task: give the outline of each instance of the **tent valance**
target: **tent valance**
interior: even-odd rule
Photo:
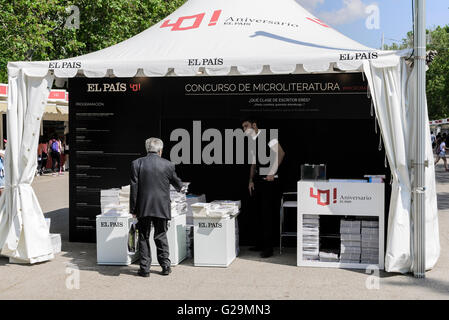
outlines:
[[[165,19],[133,37],[114,46],[78,57],[59,61],[31,62],[13,62],[8,64],[9,74],[13,77],[20,69],[29,77],[44,77],[50,69],[57,78],[71,78],[79,74],[92,78],[109,76],[124,77],[133,77],[137,75],[153,77],[171,74],[179,76],[195,76],[201,71],[208,75],[229,75],[233,66],[239,74],[253,75],[262,73],[265,65],[271,73],[325,72],[335,68],[344,71],[360,70],[364,61],[371,61],[375,67],[397,67],[401,57],[407,53],[377,50],[362,45],[333,29],[304,9],[294,0],[248,0],[244,1],[210,0],[190,0]]]

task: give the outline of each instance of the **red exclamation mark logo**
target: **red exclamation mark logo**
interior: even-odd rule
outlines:
[[[333,203],[336,204],[337,202],[337,188],[334,188],[333,191]]]
[[[223,10],[216,10],[213,15],[210,21],[209,26],[213,26],[217,24],[219,18],[222,11]]]

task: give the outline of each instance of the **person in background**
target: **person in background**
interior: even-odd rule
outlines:
[[[59,174],[58,172],[58,175],[64,175],[64,168],[65,160],[64,147],[65,149],[64,142],[63,144],[64,138],[62,137],[58,137],[58,141],[60,153]]]
[[[432,148],[434,149],[436,146],[436,137],[433,131],[431,131],[431,138]]]
[[[60,144],[59,139],[56,135],[49,141],[48,150],[49,154],[51,155],[52,163],[52,175],[55,176],[56,174],[55,168],[57,163],[58,171],[60,171],[60,166],[61,168],[60,161],[61,156],[60,153]]]
[[[43,175],[47,162],[48,156],[47,152],[48,150],[48,146],[43,137],[40,137],[39,141],[38,150],[38,164],[37,175]]]
[[[8,140],[4,139],[4,149],[0,150],[0,196],[2,195],[5,187],[5,161],[6,147],[7,141]]]
[[[68,133],[64,138],[64,171],[68,171],[69,169],[69,152],[68,137]]]
[[[449,150],[449,148],[446,147],[446,134],[444,133],[439,141],[437,156],[434,164],[436,165],[439,161],[441,159],[443,160],[444,166],[446,171],[449,171],[447,164],[446,154],[446,150]]]
[[[157,258],[159,263],[162,268],[162,275],[169,275],[171,272],[171,262],[169,258],[169,247],[167,238],[168,222],[171,218],[170,191],[170,185],[173,185],[175,189],[179,192],[183,189],[183,184],[176,174],[175,165],[171,162],[162,158],[163,142],[157,138],[148,138],[145,143],[147,156],[134,160],[131,165],[130,186],[130,213],[138,219],[137,227],[139,235],[140,269],[137,274],[143,277],[150,277],[151,257],[151,253],[149,241],[151,226],[154,225],[154,239],[157,250]]]
[[[441,142],[441,134],[439,133],[436,135],[435,146],[433,150],[436,155],[438,155],[439,151],[439,146]]]

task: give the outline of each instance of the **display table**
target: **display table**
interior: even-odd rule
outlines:
[[[187,235],[186,228],[186,214],[182,214],[175,216],[168,222],[169,224],[167,232],[167,236],[169,247],[169,258],[171,262],[171,265],[177,265],[183,261],[187,256],[187,246],[186,239]],[[154,228],[152,225],[150,236],[150,245],[152,261],[152,265],[158,265],[157,254],[156,247],[154,241]]]
[[[131,215],[118,216],[98,215],[96,219],[97,251],[97,263],[101,265],[129,265],[135,261],[138,257],[137,244],[138,239],[136,237],[137,233],[129,232],[134,229],[137,222]],[[134,248],[130,248],[131,243]]]
[[[194,217],[194,265],[197,266],[222,267],[227,267],[235,260],[238,250],[238,244],[236,238],[237,215],[224,218],[200,217]]]
[[[358,183],[315,181],[299,181],[298,185],[297,254],[297,266],[365,269],[369,266],[375,265],[380,269],[384,269],[384,183]],[[326,246],[332,247],[333,252],[326,252]],[[316,239],[316,247],[312,244]]]

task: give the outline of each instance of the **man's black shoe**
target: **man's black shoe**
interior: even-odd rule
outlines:
[[[149,273],[144,272],[141,270],[139,270],[137,274],[142,277],[150,277],[150,273],[148,272]]]
[[[268,258],[272,256],[273,256],[273,252],[271,251],[263,251],[260,255],[260,257],[264,258]]]
[[[172,272],[171,267],[162,267],[162,271],[161,274],[164,275],[168,275]]]
[[[260,247],[256,246],[252,247],[250,247],[249,250],[252,251],[260,251],[264,250]]]

